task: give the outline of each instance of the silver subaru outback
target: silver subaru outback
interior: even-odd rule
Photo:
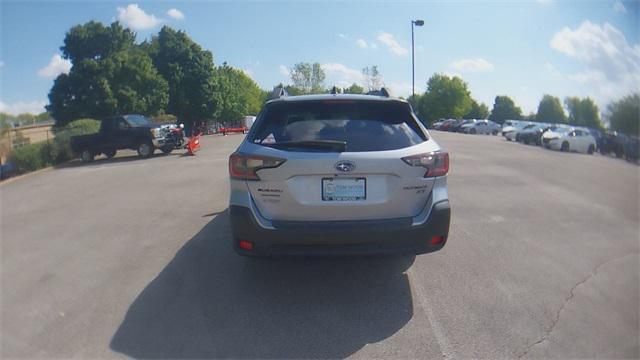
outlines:
[[[348,255],[402,253],[423,254],[441,249],[447,241],[450,221],[450,210],[446,180],[449,167],[449,157],[432,138],[413,112],[408,102],[388,96],[385,90],[378,95],[347,95],[339,94],[292,96],[283,95],[266,103],[247,136],[229,159],[230,185],[230,202],[229,211],[234,249],[241,255],[256,256],[283,255]]]

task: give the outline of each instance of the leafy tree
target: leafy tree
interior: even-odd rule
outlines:
[[[382,76],[379,71],[377,66],[373,64],[372,68],[366,67],[362,69],[362,74],[364,79],[365,85],[368,91],[373,91],[380,90],[383,85],[383,81]]]
[[[219,103],[217,119],[224,121],[229,121],[233,122],[239,120],[246,115],[256,115],[259,111],[264,101],[264,93],[253,80],[242,71],[229,66],[225,63],[216,70],[216,90],[224,95]]]
[[[352,85],[347,88],[346,88],[342,91],[346,94],[363,94],[364,92],[364,88],[360,86],[355,83],[352,84]]]
[[[71,59],[72,67],[69,74],[62,74],[57,77],[49,94],[49,104],[46,109],[56,121],[56,126],[63,126],[71,120],[79,118],[100,118],[120,113],[132,113],[155,114],[167,105],[167,83],[158,73],[147,55],[135,47],[133,33],[116,23],[108,27],[96,22],[90,22],[83,25],[74,26],[67,34],[61,49],[65,58]]]
[[[413,94],[415,95],[410,95],[407,100],[410,104],[417,116],[420,117],[420,112],[419,114],[421,99],[422,96],[419,94]]]
[[[609,121],[611,129],[617,131],[630,135],[640,136],[640,93],[634,93],[611,103],[607,106],[607,117]]]
[[[566,117],[563,109],[559,99],[556,97],[546,94],[545,94],[541,100],[539,104],[538,109],[536,116],[536,121],[541,122],[547,122],[566,123]]]
[[[46,107],[56,121],[56,126],[62,126],[74,119],[81,118],[101,118],[115,114],[132,113],[155,114],[165,107],[167,103],[167,83],[157,72],[148,56],[139,50],[134,49],[115,53],[110,56],[99,60],[85,59],[74,64],[69,74],[61,74],[56,79],[49,95],[50,104]]]
[[[488,106],[483,103],[479,103],[474,99],[472,99],[470,111],[465,115],[464,114],[464,118],[471,119],[485,119],[488,117],[489,113]]]
[[[167,81],[169,98],[166,111],[177,116],[180,121],[184,123],[188,133],[195,122],[210,118],[217,117],[218,104],[224,95],[215,91],[217,86],[215,76],[216,70],[214,66],[212,53],[203,49],[189,38],[185,32],[177,31],[165,25],[156,36],[150,42],[142,44],[142,48],[148,53],[161,76]]]
[[[134,47],[135,41],[135,33],[128,29],[123,28],[117,21],[108,26],[104,26],[101,22],[91,21],[90,22],[72,27],[66,35],[64,41],[64,45],[60,48],[65,59],[71,60],[74,64],[83,60],[98,60],[106,58],[118,52],[125,51]]]
[[[420,102],[418,106],[420,116],[422,121],[426,123],[430,123],[440,118],[461,118],[470,111],[472,104],[472,100],[466,83],[460,77],[452,77],[442,74],[435,74],[427,81],[427,91],[420,98]]]
[[[522,111],[520,107],[516,106],[514,101],[510,97],[505,95],[506,96],[496,96],[493,107],[489,116],[489,119],[498,123],[502,124],[505,120],[512,119],[520,119]]]
[[[306,93],[305,90],[292,85],[286,85],[284,87],[288,94],[288,95],[292,96],[303,95]]]
[[[567,97],[564,102],[569,114],[568,119],[568,123],[572,125],[589,127],[592,128],[603,128],[600,120],[598,107],[592,99],[588,98],[581,99],[577,97]]]
[[[307,94],[312,93],[320,93],[324,92],[324,86],[325,74],[319,63],[312,63],[314,64],[300,62],[294,65],[290,72],[290,76],[294,87],[302,90],[302,92]]]

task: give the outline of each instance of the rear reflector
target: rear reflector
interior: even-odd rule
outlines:
[[[438,235],[434,236],[430,239],[429,244],[433,246],[438,245],[444,242],[445,238],[443,237],[445,236]]]
[[[238,244],[241,249],[248,250],[253,250],[253,243],[245,240],[240,240],[238,243]]]

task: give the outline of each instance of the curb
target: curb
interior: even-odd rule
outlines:
[[[24,174],[16,176],[0,181],[0,186],[2,186],[13,182],[22,179],[41,173],[48,171],[49,171],[55,168],[54,166],[51,166],[31,172]]]

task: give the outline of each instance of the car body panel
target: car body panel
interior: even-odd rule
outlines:
[[[412,113],[408,113],[424,134],[425,140],[414,145],[383,151],[309,151],[301,149],[285,149],[251,142],[260,133],[260,142],[264,141],[264,133],[259,129],[265,115],[262,111],[249,134],[239,146],[235,154],[274,158],[285,160],[275,167],[256,170],[258,180],[230,179],[230,205],[239,218],[250,215],[250,219],[236,219],[238,223],[256,228],[252,232],[236,229],[233,237],[248,236],[260,247],[300,240],[299,245],[305,245],[305,241],[336,244],[347,241],[351,245],[370,242],[379,236],[368,235],[362,236],[367,230],[367,224],[395,224],[385,228],[384,233],[426,234],[423,226],[430,221],[431,210],[436,202],[446,204],[446,227],[448,235],[448,193],[445,176],[425,177],[426,169],[420,166],[410,166],[403,158],[420,154],[437,152],[442,150]],[[364,179],[365,196],[335,200],[323,198],[324,181],[334,181],[344,179]],[[306,100],[311,101],[345,99],[355,101],[399,101],[375,96],[322,95],[289,97],[267,103],[266,110],[272,104]],[[322,227],[353,224],[349,231],[357,233],[351,238],[345,238],[338,232]],[[426,252],[423,241],[418,247],[410,246],[417,253]],[[324,232],[328,237],[320,238],[308,232]],[[291,233],[291,224],[296,224],[297,233]],[[384,241],[392,242],[399,240],[391,237]],[[286,119],[285,124],[295,124]],[[338,166],[347,163],[348,167]],[[404,224],[396,228],[397,223]]]

